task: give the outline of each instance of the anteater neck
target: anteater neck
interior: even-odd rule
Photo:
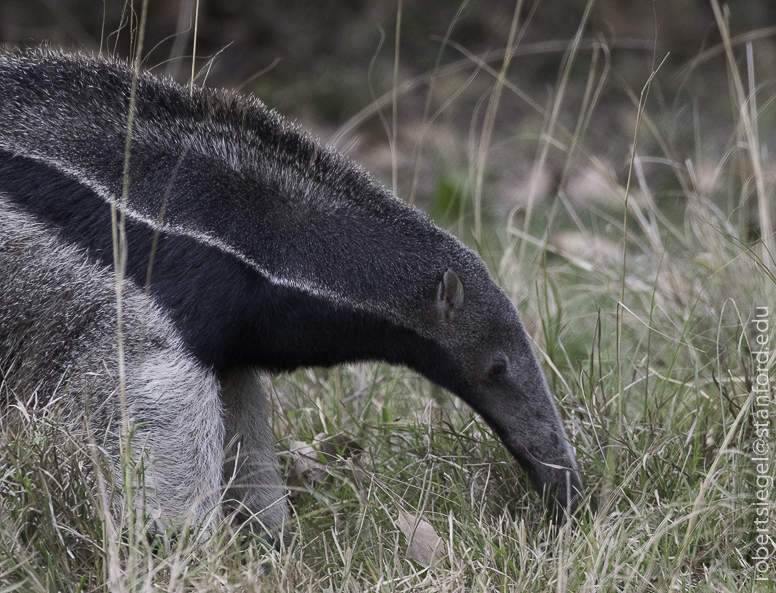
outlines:
[[[349,361],[378,360],[410,366],[438,383],[456,391],[460,381],[449,354],[434,342],[375,313],[365,311],[310,294],[301,289],[278,285],[230,254],[189,236],[157,230],[145,222],[126,218],[127,251],[126,278],[143,288],[150,277],[149,292],[174,323],[187,348],[204,365],[223,372],[233,366],[253,366],[276,371],[284,371],[305,366],[329,366]],[[64,240],[84,248],[91,259],[106,267],[112,267],[114,261],[110,203],[90,188],[46,163],[0,151],[0,191],[52,229],[58,229]]]

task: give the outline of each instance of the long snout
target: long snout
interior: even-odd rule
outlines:
[[[583,490],[574,455],[561,419],[537,362],[531,360],[518,372],[514,372],[506,385],[499,388],[485,388],[480,391],[472,404],[491,426],[526,472],[532,484],[546,503],[548,511],[555,520],[561,520],[566,512],[573,516],[577,511]]]

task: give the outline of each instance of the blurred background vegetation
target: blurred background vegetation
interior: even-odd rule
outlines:
[[[272,107],[343,149],[404,198],[420,204],[466,239],[472,225],[467,199],[475,192],[477,163],[489,99],[502,62],[516,3],[511,0],[404,0],[401,4],[399,47],[395,46],[399,2],[382,0],[308,1],[202,0],[199,6],[196,67],[200,82],[254,93]],[[703,0],[597,0],[586,17],[586,2],[562,0],[523,1],[518,32],[519,47],[506,72],[507,86],[501,94],[487,147],[487,159],[482,177],[483,215],[505,217],[531,197],[540,205],[559,193],[581,208],[591,204],[605,208],[613,200],[582,158],[570,163],[567,141],[585,114],[584,150],[623,185],[627,174],[636,114],[634,103],[654,67],[666,58],[654,82],[646,110],[671,133],[665,138],[677,162],[699,157],[695,166],[716,163],[729,145],[728,131],[718,135],[716,121],[730,121],[730,88],[720,36],[710,3]],[[0,4],[0,42],[19,47],[41,44],[128,56],[134,16],[125,2],[86,0],[3,0]],[[145,65],[185,83],[190,76],[195,0],[151,0],[145,40]],[[776,73],[776,3],[769,0],[743,0],[732,3],[728,16],[731,36],[749,35],[754,45],[754,68],[760,91],[772,94]],[[655,198],[670,209],[681,188],[670,165],[648,162],[643,173],[661,188]],[[540,137],[557,105],[556,144],[549,147],[543,169],[529,190]],[[571,42],[583,25],[583,37],[563,88],[559,79]],[[639,142],[642,154],[655,152],[657,141],[646,129]],[[766,103],[760,116],[766,124],[776,118],[776,106]],[[394,74],[399,86],[395,132],[392,127]],[[595,102],[593,108],[582,103],[592,82]],[[737,57],[744,59],[743,43],[737,44]],[[375,100],[388,94],[390,100],[376,105]],[[692,147],[692,155],[674,147]],[[750,226],[757,232],[754,209]],[[141,1],[135,0],[133,8],[139,14]]]

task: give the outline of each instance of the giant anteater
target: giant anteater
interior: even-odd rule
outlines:
[[[133,456],[145,458],[146,505],[159,526],[179,526],[186,517],[207,524],[219,515],[224,485],[232,478],[225,496],[276,535],[288,517],[265,401],[256,373],[374,359],[405,365],[462,398],[488,422],[559,516],[576,508],[582,487],[564,429],[541,371],[515,309],[471,250],[395,197],[346,157],[320,144],[256,100],[210,89],[188,90],[144,72],[137,75],[133,99],[133,68],[121,61],[42,50],[0,53],[0,368],[4,373],[4,393],[26,398],[34,392],[40,406],[56,398],[64,420],[80,427],[86,414],[89,428],[105,437],[115,464],[124,417],[133,426]]]

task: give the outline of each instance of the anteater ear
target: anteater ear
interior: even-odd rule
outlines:
[[[464,300],[464,291],[463,286],[459,278],[452,269],[448,269],[438,287],[437,300],[437,305],[441,320],[450,320],[462,307]]]

